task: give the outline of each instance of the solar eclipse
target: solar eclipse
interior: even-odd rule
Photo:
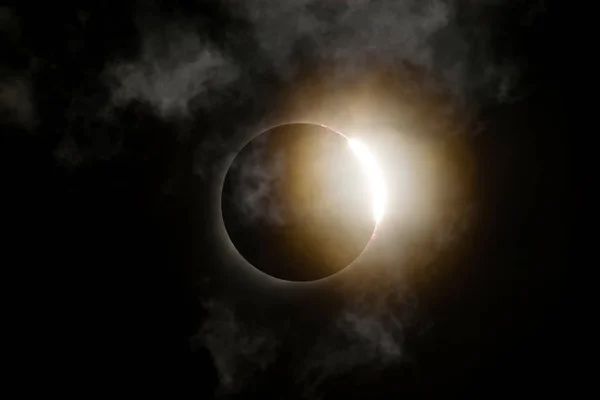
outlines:
[[[384,212],[385,188],[381,173],[373,156],[362,142],[352,139],[321,125],[302,123],[294,123],[277,126],[264,132],[247,144],[235,158],[225,178],[222,197],[222,213],[227,233],[239,253],[254,267],[271,276],[288,281],[311,281],[327,277],[343,269],[357,259],[367,246]]]

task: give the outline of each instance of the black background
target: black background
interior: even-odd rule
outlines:
[[[108,101],[109,91],[98,78],[108,60],[134,55],[141,41],[133,19],[140,7],[119,1],[118,5],[82,6],[73,9],[20,7],[15,12],[20,18],[21,35],[17,42],[2,38],[2,61],[8,70],[25,68],[33,56],[43,64],[33,79],[38,122],[33,131],[8,122],[2,124],[3,197],[7,205],[3,208],[6,233],[2,280],[6,311],[4,328],[12,337],[6,344],[10,366],[23,390],[55,391],[87,397],[97,393],[151,395],[172,398],[211,398],[218,383],[217,371],[206,348],[193,351],[189,341],[203,321],[204,312],[199,299],[211,297],[212,292],[198,292],[204,266],[219,264],[201,244],[207,241],[209,189],[194,173],[195,146],[202,140],[202,131],[216,125],[240,124],[273,105],[233,106],[238,120],[229,119],[232,110],[214,110],[193,116],[199,134],[180,141],[172,133],[178,124],[159,118],[150,106],[136,102],[118,110],[118,124],[68,116],[73,97],[84,98],[81,114]],[[527,67],[521,84],[525,97],[516,102],[483,107],[476,117],[485,123],[486,133],[475,136],[472,145],[481,173],[479,188],[484,210],[476,247],[470,249],[456,277],[439,285],[436,295],[424,301],[436,325],[428,335],[417,337],[409,343],[420,362],[375,373],[360,370],[326,384],[325,393],[355,398],[470,396],[554,394],[564,387],[562,300],[561,273],[567,234],[564,217],[567,122],[561,56],[556,54],[556,42],[562,37],[560,9],[551,4],[529,24],[521,23],[532,4],[518,2],[491,11],[489,23],[497,27],[492,43],[498,57],[509,53]],[[216,1],[194,3],[181,1],[160,7],[166,15],[176,10],[200,14],[205,32],[214,41],[230,48],[241,45],[227,40],[232,33],[243,32],[246,25]],[[237,396],[244,398],[292,398],[285,380],[285,358],[270,372]],[[92,157],[73,167],[56,156],[56,149],[67,132],[86,132],[76,136],[80,146],[92,153],[104,154],[116,139],[122,140],[119,152],[111,157]],[[248,70],[249,78],[263,83],[265,97],[278,91],[278,80],[267,71]],[[90,11],[86,29],[78,25],[77,10]],[[171,186],[168,196],[161,190],[167,176]],[[240,62],[248,56],[240,49]]]

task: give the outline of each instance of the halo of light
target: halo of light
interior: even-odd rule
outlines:
[[[373,155],[363,143],[355,139],[348,139],[349,146],[357,157],[359,162],[368,178],[369,183],[371,187],[371,192],[373,204],[373,214],[376,224],[380,222],[384,212],[386,193],[383,175]]]

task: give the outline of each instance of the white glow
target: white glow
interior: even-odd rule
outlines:
[[[371,188],[373,200],[373,212],[376,223],[378,223],[383,215],[385,205],[386,193],[385,186],[382,173],[374,157],[362,143],[354,139],[349,139],[349,143],[350,147],[358,159],[368,177]]]

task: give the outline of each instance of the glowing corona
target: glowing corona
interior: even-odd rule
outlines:
[[[365,146],[357,140],[353,139],[349,139],[349,145],[353,152],[357,157],[363,169],[367,175],[371,189],[373,201],[373,214],[376,223],[379,223],[383,215],[385,204],[386,192],[382,173],[375,159]]]

